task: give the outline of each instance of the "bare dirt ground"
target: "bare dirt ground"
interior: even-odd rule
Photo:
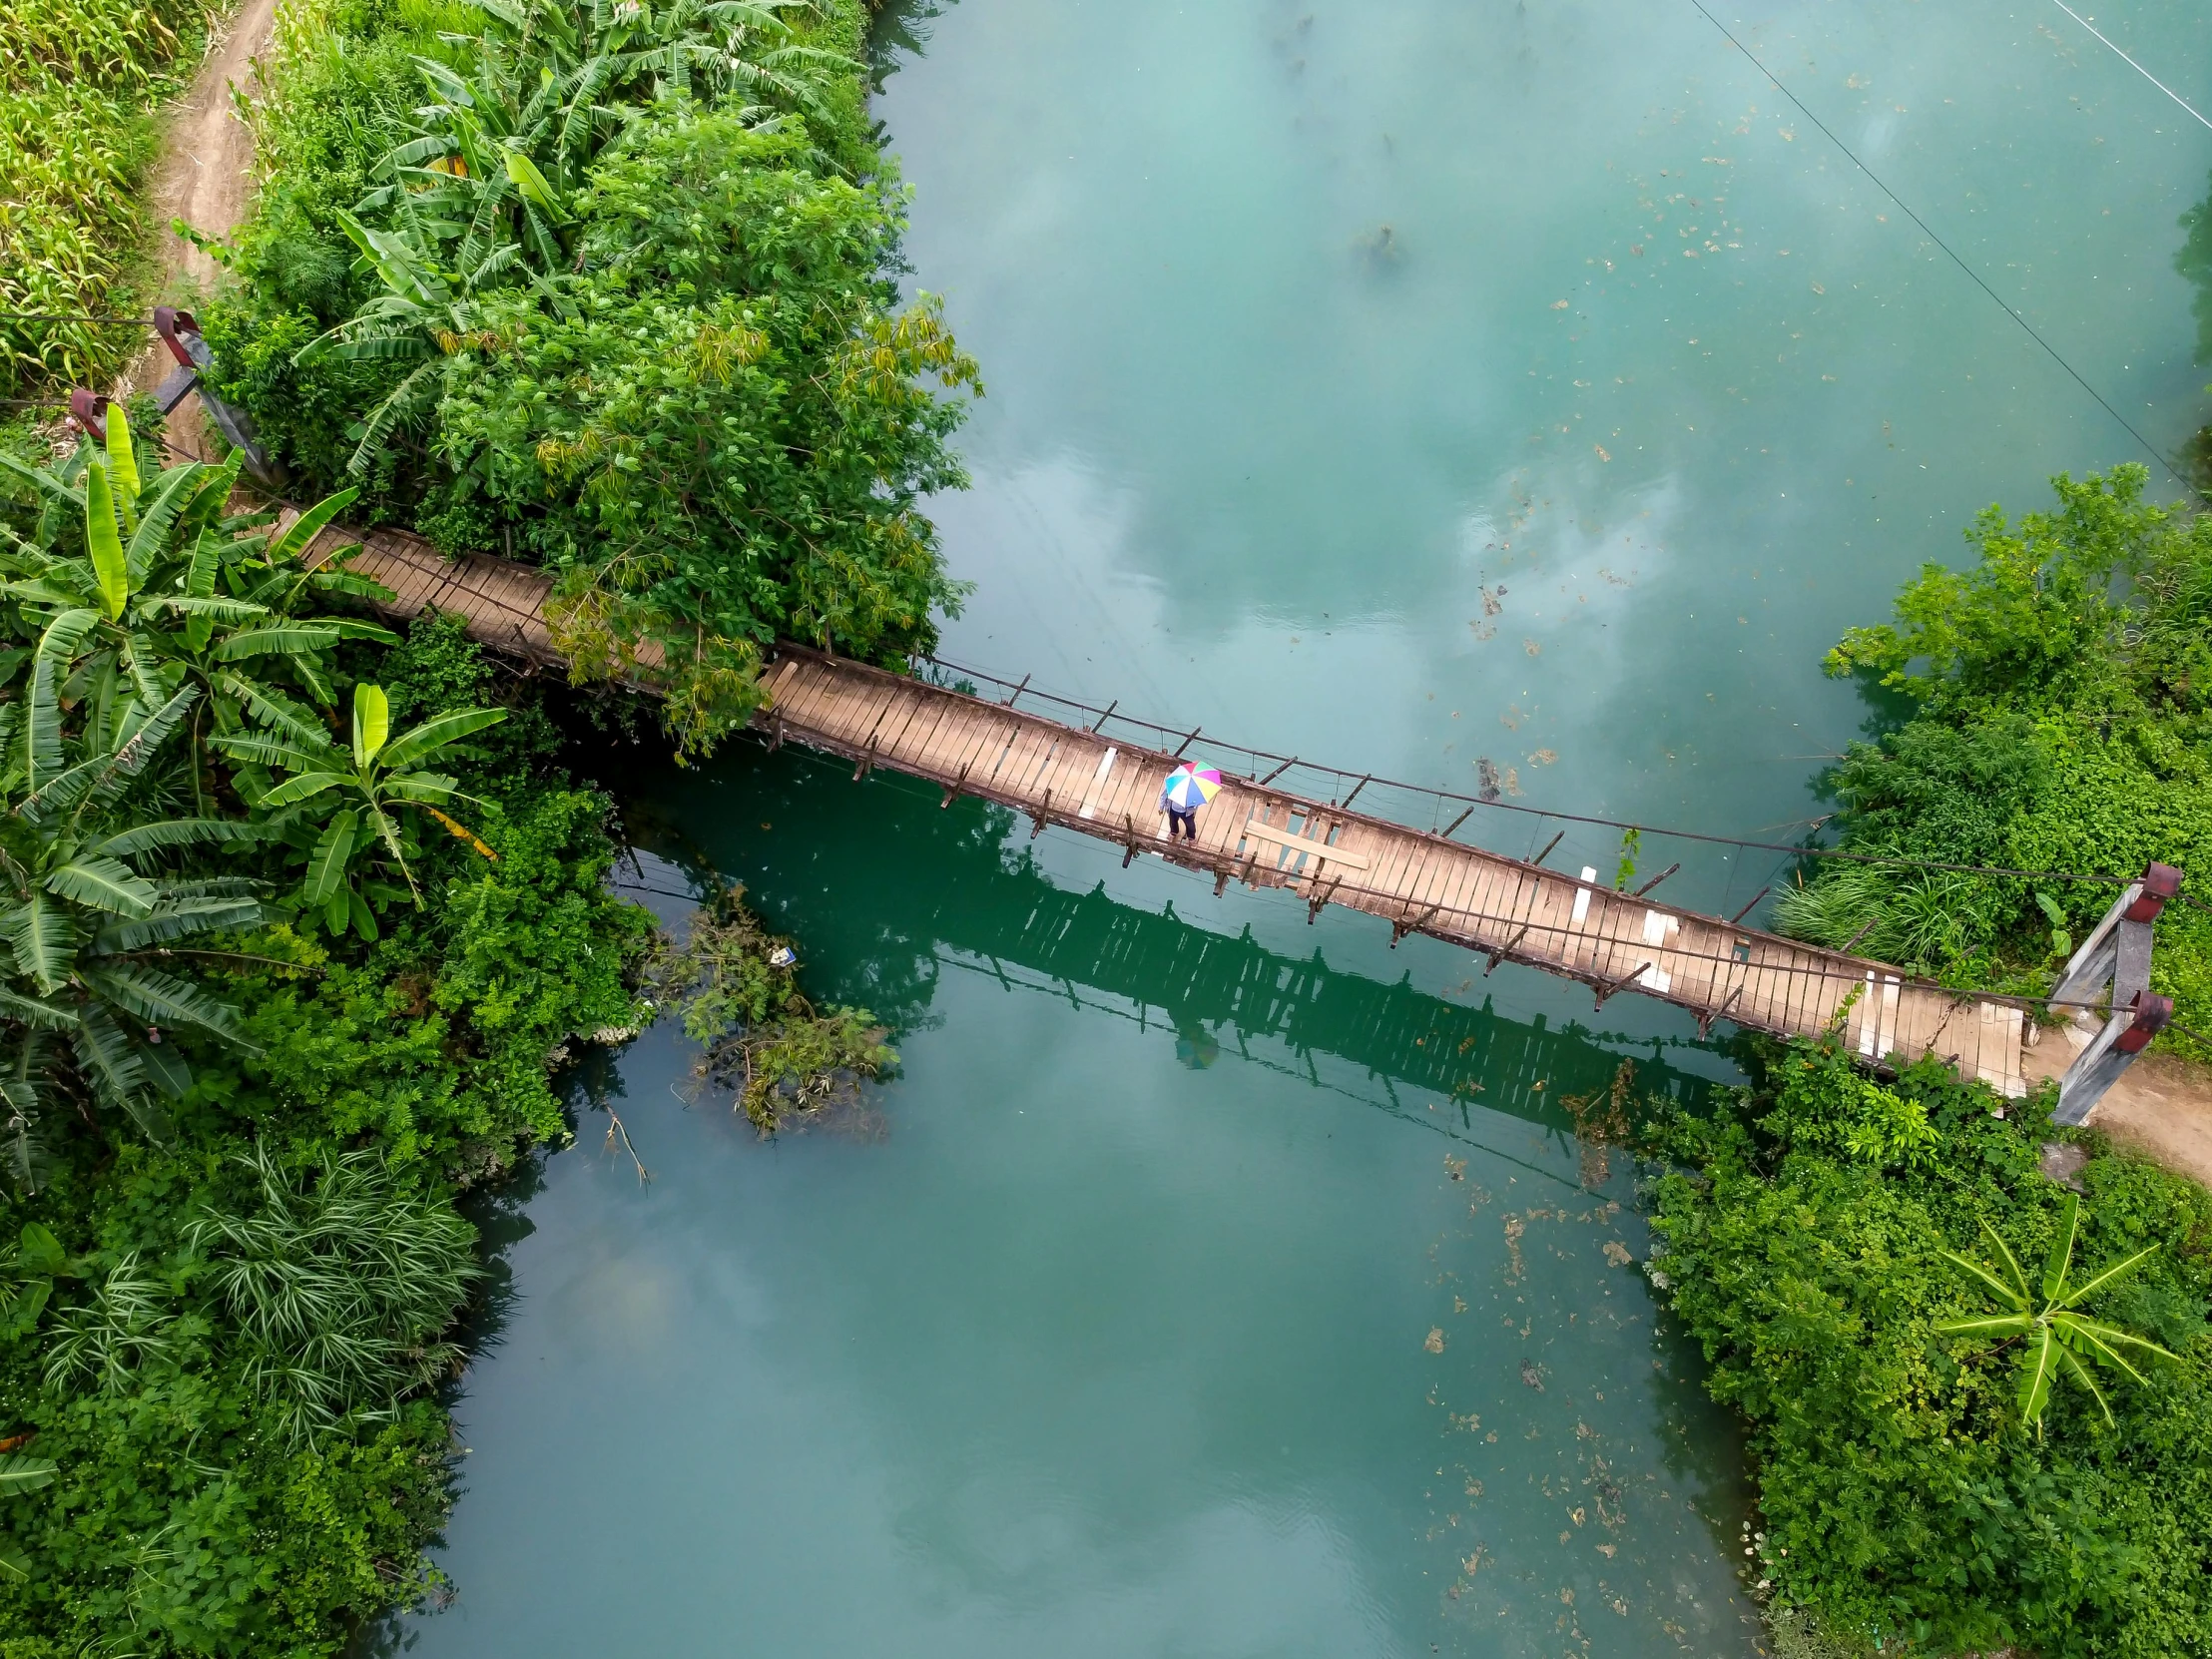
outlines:
[[[2203,1068],[2166,1055],[2150,1053],[2129,1068],[2093,1111],[2089,1126],[2104,1133],[2117,1146],[2141,1155],[2212,1188],[2212,1076]],[[2061,1075],[2076,1053],[2063,1028],[2042,1033],[2039,1043],[2023,1052],[2022,1072],[2030,1083]]]
[[[251,89],[254,79],[254,60],[268,50],[277,0],[246,0],[210,49],[191,87],[171,108],[163,155],[150,184],[150,217],[160,230],[155,260],[164,276],[161,296],[175,301],[212,287],[217,269],[208,257],[169,228],[179,218],[207,236],[227,237],[242,220],[253,194],[254,135],[234,110],[232,88]],[[158,339],[137,360],[117,388],[118,394],[154,387],[167,374],[172,359]],[[195,398],[180,408],[171,424],[175,441],[189,442],[201,425]]]

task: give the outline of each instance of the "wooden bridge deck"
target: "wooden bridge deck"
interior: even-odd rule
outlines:
[[[1690,1009],[1706,1028],[1717,1018],[1786,1036],[1823,1032],[1856,991],[1845,1029],[1847,1044],[1868,1062],[1933,1053],[2010,1095],[2022,1095],[2020,1009],[1909,982],[1894,968],[1641,898],[1403,825],[1234,777],[1198,816],[1198,839],[1168,839],[1158,801],[1175,756],[937,685],[787,645],[766,671],[772,702],[757,720],[774,744],[791,741],[854,761],[856,777],[877,766],[930,781],[946,792],[994,801],[1030,817],[1033,834],[1052,824],[1123,845],[1125,864],[1141,850],[1214,874],[1217,894],[1230,882],[1293,889],[1315,913],[1332,903],[1387,921],[1394,939],[1417,931],[1486,955],[1488,970],[1509,959],[1591,985],[1599,1002],[1630,989]],[[393,589],[401,618],[434,609],[463,615],[472,637],[537,662],[558,662],[542,613],[549,580],[534,568],[479,556],[452,564],[411,534],[330,530],[315,544],[310,560],[362,543],[348,567]]]

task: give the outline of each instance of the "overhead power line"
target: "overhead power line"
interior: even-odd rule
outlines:
[[[2054,0],[2060,9],[2200,123],[2212,130],[2212,119],[2208,119],[2186,100],[2167,86],[2136,60],[2094,27],[2092,23],[2074,10],[2062,0]]]
[[[85,314],[45,313],[0,313],[0,321],[29,321],[59,323],[84,323],[126,325],[145,327],[154,326],[150,318],[104,316]]]
[[[2102,395],[2025,317],[2020,310],[2010,304],[1904,200],[1819,118],[1766,64],[1727,28],[1701,0],[1689,0],[1714,28],[1819,130],[1998,306],[2164,469],[2183,490],[2193,495],[2201,494],[2164,453],[2157,448]]]
[[[2135,875],[2017,868],[1936,860],[1800,844],[1782,843],[1669,828],[1524,805],[1369,775],[1358,775],[1327,765],[1279,755],[1216,737],[1206,739],[1214,749],[1232,751],[1255,762],[1254,778],[1266,784],[1295,769],[1367,788],[1401,791],[1440,803],[1613,830],[1719,845],[1937,872],[2125,886]],[[1097,732],[1111,720],[1152,735],[1154,747],[1171,750],[1196,738],[1155,723],[1038,689],[1029,681],[1015,682],[931,655],[922,660],[962,679],[988,683],[1023,697],[1052,703],[1083,715],[1082,724]],[[1260,771],[1271,762],[1275,767],[1263,779]]]

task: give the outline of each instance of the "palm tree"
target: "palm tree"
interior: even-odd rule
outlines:
[[[2088,1362],[2116,1369],[2140,1384],[2146,1380],[2127,1359],[2126,1351],[2172,1359],[2177,1357],[2149,1340],[2073,1311],[2087,1298],[2130,1274],[2159,1248],[2151,1245],[2076,1287],[2066,1283],[2078,1230],[2079,1199],[2068,1193],[2058,1235],[2046,1260],[2038,1297],[2032,1290],[2014,1255],[1985,1217],[1980,1224],[2001,1265],[2001,1276],[1947,1249],[1939,1254],[1977,1278],[2007,1310],[2000,1314],[1941,1322],[1933,1327],[1938,1334],[2026,1339],[2020,1365],[2017,1396],[2023,1424],[2041,1437],[2043,1416],[2057,1373],[2067,1371],[2087,1388],[2110,1423],[2111,1409],[2090,1372]]]
[[[237,760],[293,774],[254,803],[261,810],[277,816],[275,824],[311,823],[319,827],[299,896],[308,908],[320,907],[330,931],[342,934],[349,918],[367,938],[376,935],[371,912],[352,882],[354,864],[366,852],[381,845],[404,879],[408,896],[418,909],[423,902],[407,860],[397,815],[402,808],[418,809],[488,857],[492,849],[440,809],[467,800],[452,777],[425,770],[424,765],[464,738],[506,719],[504,709],[475,709],[444,713],[390,740],[388,698],[381,687],[365,683],[354,686],[350,754],[325,741],[244,734],[219,738],[216,746]],[[320,811],[292,813],[319,801]]]

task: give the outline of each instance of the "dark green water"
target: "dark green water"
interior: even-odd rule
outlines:
[[[1356,918],[1211,885],[883,778],[748,748],[693,776],[605,762],[648,853],[634,884],[679,893],[693,870],[729,873],[805,945],[817,994],[869,1003],[897,1025],[903,1072],[871,1099],[877,1134],[758,1144],[715,1100],[687,1104],[682,1043],[649,1032],[602,1077],[656,1179],[599,1150],[606,1118],[581,1100],[578,1144],[505,1207],[498,1325],[458,1403],[470,1455],[445,1557],[458,1597],[399,1633],[420,1656],[1751,1654],[1757,1622],[1735,1568],[1743,1500],[1736,1436],[1631,1262],[1648,1248],[1627,1168],[1571,1127],[1630,1058],[1637,1088],[1691,1100],[1729,1070],[1668,1010],[1498,970]],[[1869,714],[1817,659],[1987,500],[2032,503],[2046,473],[2129,459],[2137,441],[1841,153],[1848,144],[2145,438],[2175,447],[2203,408],[2175,219],[2203,195],[2212,136],[2050,6],[1804,5],[1722,18],[1836,135],[1788,104],[1692,5],[961,2],[891,19],[879,109],[916,193],[910,260],[985,367],[990,393],[964,438],[977,487],[936,509],[955,570],[981,585],[946,655],[1189,726],[1462,790],[1486,758],[1523,802],[1780,838],[1818,810],[1806,778]],[[2188,96],[2212,91],[2212,45],[2177,3],[2097,21]],[[1777,863],[1646,843],[1682,900],[1734,909]],[[1575,830],[1554,859],[1612,864],[1613,837]],[[1505,820],[1469,830],[1515,851],[1552,828]]]

